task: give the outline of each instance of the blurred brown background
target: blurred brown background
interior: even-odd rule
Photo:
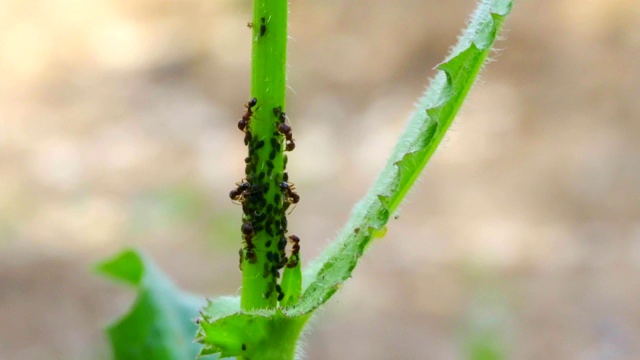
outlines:
[[[506,24],[507,35],[451,130],[385,238],[374,245],[344,288],[315,320],[304,346],[308,359],[467,359],[475,349],[492,349],[511,359],[639,359],[640,347],[640,2],[633,0],[521,0]],[[251,2],[247,0],[0,0],[0,359],[108,359],[110,355],[101,327],[130,306],[133,292],[94,276],[90,265],[128,245],[146,250],[184,289],[211,296],[237,293],[240,210],[226,195],[243,173],[244,146],[236,126],[249,92]],[[350,209],[379,172],[413,105],[475,5],[471,0],[303,1],[291,3],[288,109],[298,146],[290,158],[290,174],[303,199],[291,216],[290,229],[303,239],[303,255],[308,259],[318,254],[346,220]]]

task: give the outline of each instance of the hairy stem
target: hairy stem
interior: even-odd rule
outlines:
[[[276,306],[279,293],[278,278],[278,271],[284,258],[285,237],[286,229],[285,206],[281,186],[287,161],[283,146],[283,137],[278,131],[279,124],[284,121],[287,29],[287,0],[255,0],[252,31],[252,59],[251,96],[256,99],[255,107],[247,109],[254,112],[249,120],[245,141],[249,147],[246,169],[246,178],[250,186],[243,202],[243,230],[245,246],[242,252],[242,281],[241,308],[245,311],[264,308],[272,308]]]
[[[436,67],[439,71],[418,104],[383,171],[365,196],[354,208],[349,221],[337,238],[306,270],[303,278],[304,292],[300,301],[286,313],[292,315],[309,313],[329,299],[351,275],[365,249],[373,239],[384,236],[389,218],[397,211],[400,204],[437,148],[451,124],[485,62],[500,29],[513,4],[513,0],[482,0],[472,16],[471,20],[447,59]]]

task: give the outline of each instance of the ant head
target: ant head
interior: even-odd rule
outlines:
[[[242,181],[238,186],[238,190],[244,191],[248,190],[251,186],[249,182],[245,181]]]

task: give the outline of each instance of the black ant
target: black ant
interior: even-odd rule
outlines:
[[[285,146],[286,151],[293,151],[295,148],[295,144],[294,140],[292,136],[292,129],[290,125],[286,124],[286,113],[282,111],[278,108],[274,108],[274,114],[279,118],[281,122],[278,128],[278,132],[285,136],[286,142],[286,148]]]
[[[298,265],[299,258],[300,244],[300,240],[298,236],[294,235],[289,235],[289,239],[292,243],[292,252],[287,265],[288,268],[293,268]]]
[[[247,237],[252,237],[254,234],[254,230],[253,225],[249,222],[243,222],[241,229],[242,233]]]
[[[292,135],[291,130],[292,130],[291,126],[288,125],[284,123],[281,123],[278,127],[278,132],[285,136],[285,137],[287,141],[292,141]]]
[[[256,246],[253,242],[253,234],[251,235],[245,235],[244,239],[247,243],[247,259],[251,264],[255,264],[258,259],[256,256]]]
[[[295,142],[292,140],[288,141],[287,140],[285,150],[288,151],[293,151],[295,148]]]
[[[243,202],[244,200],[244,196],[247,195],[247,192],[251,186],[247,181],[243,181],[236,183],[237,187],[237,188],[230,191],[229,196],[233,202],[234,201]]]
[[[257,105],[257,100],[256,98],[252,98],[245,104],[246,112],[238,122],[238,128],[242,131],[244,132],[248,125],[250,120],[253,115],[253,107]]]
[[[252,241],[253,235],[253,228],[251,224],[245,221],[242,226],[242,231],[245,237],[245,240],[247,244],[246,251],[246,260],[253,264],[257,261],[255,250],[255,245]],[[242,269],[242,262],[244,257],[243,254],[243,250],[242,247],[239,251],[240,259],[239,265],[241,271]]]
[[[255,252],[255,245],[252,240],[254,233],[254,229],[252,224],[248,222],[243,222],[241,229],[246,241],[247,245],[246,252],[246,256],[247,260],[251,263],[256,263],[257,259]]]
[[[291,183],[284,182],[280,183],[280,189],[284,192],[285,198],[285,202],[293,204],[297,204],[300,200],[300,196],[296,193],[295,192],[295,185],[292,183]]]

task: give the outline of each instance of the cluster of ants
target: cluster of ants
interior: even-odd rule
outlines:
[[[288,182],[288,173],[284,172],[281,177],[280,181],[276,180],[278,191],[274,194],[273,203],[268,204],[266,196],[270,187],[268,180],[273,178],[274,162],[278,151],[282,151],[282,145],[275,137],[270,140],[272,148],[264,167],[267,171],[258,171],[255,161],[257,151],[265,145],[264,140],[253,139],[248,126],[254,115],[254,110],[258,102],[256,98],[252,98],[245,104],[246,112],[238,122],[238,128],[245,134],[244,143],[249,146],[249,157],[245,158],[246,167],[245,172],[246,178],[237,183],[235,188],[230,191],[229,196],[232,201],[242,204],[244,216],[241,230],[246,247],[240,249],[240,269],[245,258],[249,264],[257,263],[256,247],[253,236],[258,232],[264,230],[269,238],[279,238],[277,246],[278,251],[271,251],[272,243],[270,239],[265,243],[267,263],[265,261],[264,277],[273,276],[274,282],[270,284],[265,294],[268,299],[275,290],[279,302],[285,297],[276,279],[280,277],[279,271],[285,267],[294,268],[299,263],[300,239],[297,235],[284,236],[287,232],[287,220],[285,214],[291,205],[296,205],[301,198],[295,191],[295,184]],[[279,121],[275,135],[282,135],[286,141],[285,150],[292,151],[295,147],[290,125],[286,124],[287,118],[281,107],[277,107],[272,110],[274,115]],[[287,258],[286,247],[289,242],[292,244],[291,253]],[[283,156],[283,164],[286,168],[287,156]],[[282,213],[273,210],[282,205]]]
[[[291,126],[287,124],[287,117],[285,112],[281,110],[281,107],[274,107],[273,112],[274,116],[279,119],[278,132],[285,137],[286,142],[285,147],[285,151],[293,151],[295,148],[295,142],[293,138]],[[247,146],[251,140],[251,134],[248,128],[251,119],[254,113],[254,108],[257,104],[257,98],[253,98],[245,104],[246,112],[238,122],[238,128],[245,133],[245,138],[244,142]]]

